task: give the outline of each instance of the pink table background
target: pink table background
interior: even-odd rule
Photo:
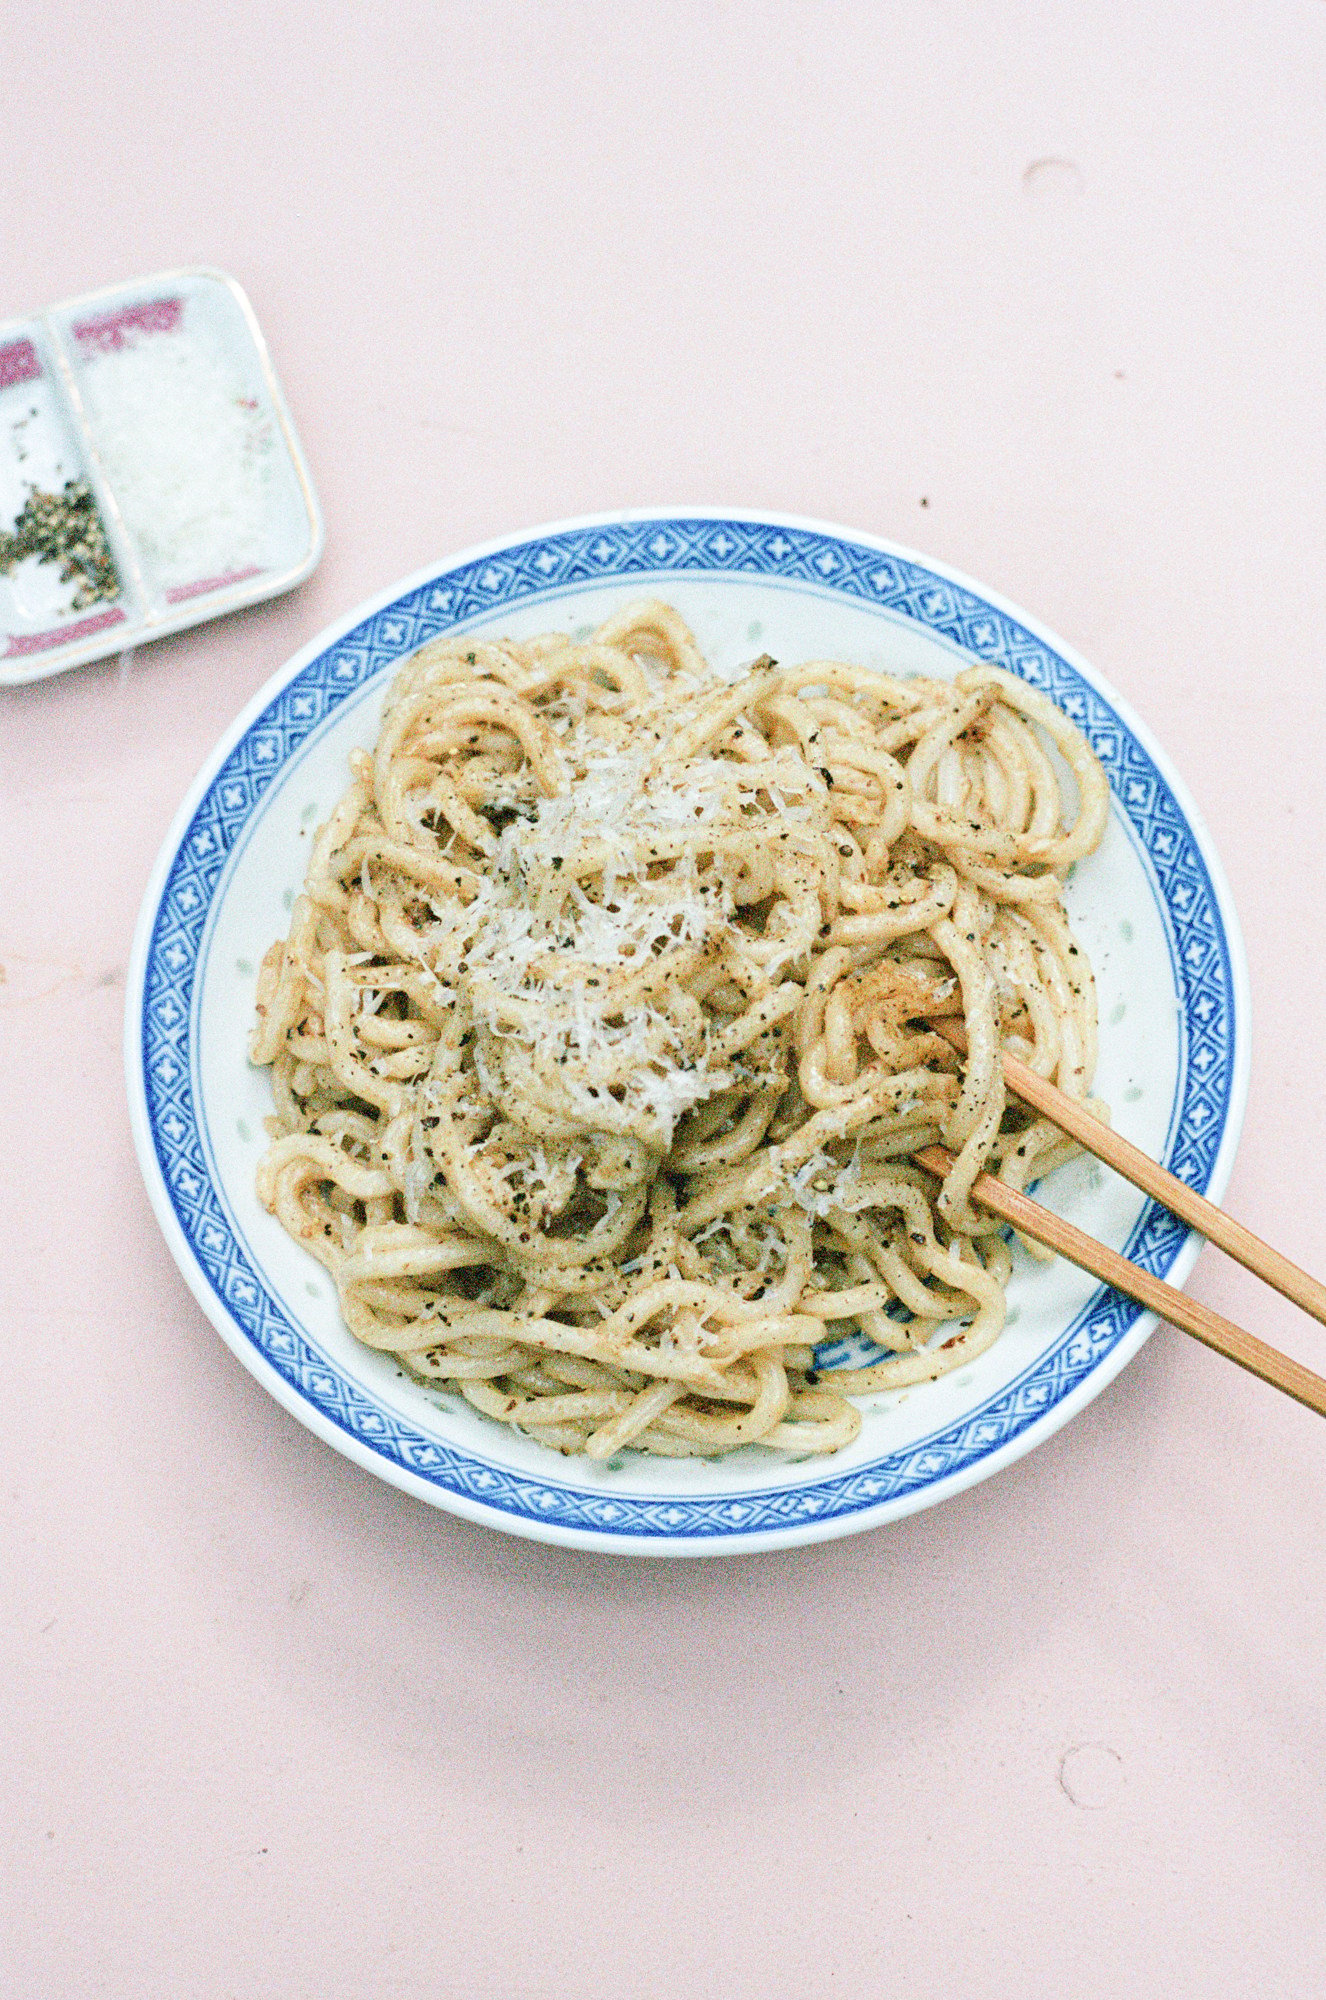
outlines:
[[[1252,958],[1257,1043],[1250,1112],[1229,1205],[1307,1265],[1326,1271],[1321,1172],[1323,997],[1326,7],[1321,0],[600,5],[163,6],[108,15],[81,4],[10,10],[5,23],[1,315],[194,259],[233,270],[264,322],[326,507],[327,557],[308,587],[279,603],[0,699],[5,1429],[0,1988],[7,1996],[527,2000],[1172,1995],[1309,1996],[1326,1981],[1323,1628],[1326,1432],[1316,1419],[1166,1330],[1078,1422],[1000,1478],[901,1526],[802,1553],[670,1566],[597,1559],[499,1538],[395,1494],[303,1433],[236,1365],[189,1298],[150,1218],[128,1136],[119,1058],[124,969],[135,906],[174,805],[222,726],[287,655],[366,594],[470,541],[561,515],[663,499],[778,506],[876,531],[953,562],[1032,609],[1087,653],[1159,733],[1194,790],[1231,875]],[[1326,1337],[1208,1253],[1192,1290],[1321,1367]]]

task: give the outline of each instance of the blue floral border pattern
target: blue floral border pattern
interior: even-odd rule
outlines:
[[[1161,773],[1105,699],[1037,636],[975,594],[906,559],[822,533],[750,520],[656,518],[578,529],[523,543],[441,574],[365,620],[303,669],[250,727],[210,786],[174,856],[157,910],[148,956],[140,1040],[148,1115],[164,1183],[192,1254],[228,1315],[300,1398],[359,1444],[409,1473],[484,1509],[569,1531],[625,1538],[715,1541],[825,1522],[914,1494],[1000,1449],[1055,1407],[1108,1355],[1137,1316],[1137,1307],[1109,1290],[1028,1372],[980,1409],[907,1450],[788,1491],[657,1500],[548,1483],[441,1445],[383,1406],[313,1349],[237,1243],[207,1172],[192,1087],[189,1039],[193,985],[207,914],[231,848],[286,760],[341,702],[428,639],[499,608],[571,586],[699,572],[788,580],[850,597],[919,623],[983,661],[998,663],[1045,691],[1085,730],[1108,769],[1115,795],[1150,859],[1165,904],[1181,991],[1185,1061],[1170,1169],[1195,1188],[1207,1186],[1230,1107],[1235,1058],[1234,973],[1213,887],[1193,834]],[[1187,1232],[1154,1203],[1143,1212],[1127,1254],[1158,1275],[1169,1270]]]

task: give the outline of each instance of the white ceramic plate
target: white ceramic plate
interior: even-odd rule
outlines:
[[[1007,1328],[987,1354],[937,1383],[870,1399],[858,1442],[835,1458],[790,1464],[758,1446],[714,1463],[630,1455],[599,1469],[484,1421],[457,1397],[415,1383],[345,1332],[329,1279],[260,1207],[253,1191],[270,1083],[244,1059],[257,965],[269,941],[285,931],[313,832],[344,788],[348,750],[373,744],[385,682],[401,658],[439,631],[584,630],[634,595],[659,594],[678,605],[710,658],[732,667],[765,650],[782,660],[831,655],[882,668],[950,676],[973,658],[1001,663],[1048,691],[1088,733],[1109,772],[1115,807],[1102,849],[1073,873],[1068,901],[1099,978],[1102,1030],[1098,1085],[1123,1133],[1215,1199],[1226,1185],[1243,1110],[1248,1070],[1247,969],[1222,872],[1180,783],[1145,731],[1082,661],[1022,613],[946,569],[865,535],[765,514],[695,509],[607,516],[520,534],[452,559],[354,612],[283,668],[226,735],[190,792],[162,851],[143,906],[128,987],[127,1066],[134,1130],[148,1190],[170,1247],[203,1309],[251,1372],[313,1431],[384,1478],[434,1504],[534,1538],[637,1553],[723,1553],[849,1534],[928,1505],[990,1474],[1049,1435],[1102,1389],[1146,1339],[1154,1320],[1066,1264],[1017,1266]],[[1198,1246],[1174,1219],[1088,1160],[1047,1180],[1041,1195],[1096,1236],[1176,1284],[1189,1272]]]

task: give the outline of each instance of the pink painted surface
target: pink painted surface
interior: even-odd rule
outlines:
[[[25,381],[36,379],[41,375],[41,367],[34,343],[30,339],[23,338],[0,345],[0,389],[17,385]]]
[[[223,589],[261,574],[261,568],[255,564],[191,583],[168,588],[163,594],[167,602],[174,603],[188,601],[216,590]]]
[[[139,303],[99,317],[75,323],[72,328],[73,335],[80,348],[87,352],[114,352],[144,334],[172,331],[178,326],[184,306],[179,298],[166,298]]]
[[[126,621],[126,614],[122,608],[114,607],[89,617],[39,632],[22,634],[0,634],[5,640],[2,657],[28,656],[51,650]]]
[[[1311,1416],[1165,1330],[1084,1417],[1002,1477],[902,1526],[820,1549],[722,1564],[639,1567],[504,1540],[408,1502],[314,1441],[257,1389],[200,1317],[156,1233],[131,1155],[119,1064],[123,965],[143,880],[176,802],[214,737],[268,674],[330,617],[431,558],[510,527],[621,504],[698,499],[776,506],[868,528],[946,558],[1028,606],[1086,652],[1154,727],[1189,780],[1226,860],[1249,939],[1257,1030],[1251,1106],[1229,1205],[1309,1267],[1326,1271],[1322,703],[1326,669],[1323,239],[1326,7],[1320,0],[853,5],[399,5],[391,10],[143,5],[92,37],[83,10],[61,0],[8,22],[1,160],[9,214],[0,315],[195,258],[235,271],[263,320],[326,506],[327,558],[300,593],[140,652],[0,696],[5,1435],[0,1544],[0,1992],[203,2000],[717,2000],[739,1995],[1301,2000],[1326,1981],[1325,1429]],[[1192,1290],[1322,1368],[1326,1336],[1208,1253]]]

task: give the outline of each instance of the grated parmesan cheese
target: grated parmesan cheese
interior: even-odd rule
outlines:
[[[793,1172],[784,1176],[792,1199],[810,1215],[823,1219],[835,1208],[851,1214],[869,1205],[869,1195],[862,1192],[861,1156],[858,1148],[849,1162],[844,1166],[822,1151],[815,1152]]]
[[[223,578],[261,565],[267,528],[276,443],[272,423],[222,348],[204,330],[151,331],[83,356],[78,383],[99,456],[127,526],[140,545],[146,566],[164,589]]]
[[[730,944],[743,878],[720,861],[724,839],[747,836],[753,823],[776,819],[781,840],[815,845],[825,814],[822,780],[791,754],[776,750],[748,762],[724,755],[669,757],[668,743],[686,722],[687,696],[706,692],[668,680],[643,700],[633,697],[629,724],[610,690],[590,704],[577,688],[544,706],[540,717],[558,746],[559,780],[549,795],[536,788],[528,767],[492,773],[485,811],[505,817],[479,875],[469,874],[463,896],[426,898],[434,921],[420,932],[416,955],[435,981],[444,981],[479,1032],[472,1061],[484,1096],[517,1126],[532,1089],[563,1128],[642,1139],[651,1147],[666,1149],[682,1116],[751,1072],[714,1058],[712,1021],[676,981],[680,960],[693,969],[696,950]],[[445,854],[454,833],[438,824],[439,807],[422,791],[407,809],[422,833],[436,833]],[[762,979],[775,978],[783,962],[776,933],[763,933]],[[694,835],[712,830],[714,849],[697,848]],[[361,887],[371,897],[370,861],[364,857]],[[763,896],[755,877],[747,901]],[[805,948],[793,939],[784,956]]]

